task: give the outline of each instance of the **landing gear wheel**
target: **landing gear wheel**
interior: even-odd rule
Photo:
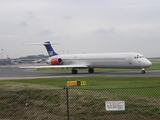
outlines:
[[[77,74],[79,72],[75,69],[72,69],[72,74]]]
[[[88,71],[88,73],[94,73],[94,69],[93,68],[89,68]]]
[[[145,74],[145,70],[143,70],[142,69],[141,74]]]

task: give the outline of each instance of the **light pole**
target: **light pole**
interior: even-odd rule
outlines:
[[[2,60],[3,58],[3,49],[1,49],[2,51]]]

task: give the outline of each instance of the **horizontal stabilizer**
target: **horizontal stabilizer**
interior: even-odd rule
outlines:
[[[47,43],[43,42],[45,43],[27,43],[22,45],[56,45],[60,43]]]
[[[48,40],[47,42],[41,43],[34,43],[22,44],[25,45],[44,45],[50,57],[53,56],[58,55],[58,53],[56,53],[56,52],[52,46],[53,45],[59,44],[57,43],[50,43]]]

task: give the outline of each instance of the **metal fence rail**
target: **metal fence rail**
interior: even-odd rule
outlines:
[[[123,120],[139,119],[152,120],[160,120],[160,88],[158,85],[157,87],[137,88],[139,87],[131,88],[94,88],[74,87],[68,89],[69,117],[70,120],[102,120],[106,119],[110,120],[114,119]],[[28,120],[68,120],[67,111],[66,90],[62,88],[60,89],[45,89],[47,90],[40,89],[36,89],[14,90],[16,91],[8,90],[0,90],[0,119],[19,120],[25,119]],[[125,111],[106,111],[105,106],[105,101],[125,101]]]

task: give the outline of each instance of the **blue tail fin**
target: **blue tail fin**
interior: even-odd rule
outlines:
[[[45,43],[43,44],[46,48],[49,55],[49,56],[53,56],[58,55],[53,48],[50,42],[48,40],[47,42],[43,42]]]

